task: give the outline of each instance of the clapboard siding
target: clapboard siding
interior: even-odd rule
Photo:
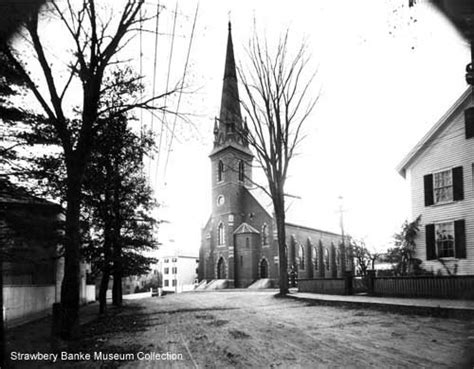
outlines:
[[[457,275],[474,274],[474,177],[473,173],[474,153],[474,138],[465,139],[464,112],[465,107],[472,106],[472,98],[468,98],[449,119],[443,130],[434,136],[428,147],[422,151],[406,170],[407,177],[411,183],[412,195],[412,215],[414,219],[421,214],[422,225],[416,243],[416,257],[424,261],[422,267],[435,272],[439,270],[446,275],[445,269],[438,260],[426,261],[425,229],[423,225],[444,221],[465,220],[466,232],[466,259],[443,259],[452,272],[457,264]],[[464,194],[464,200],[429,206],[425,206],[424,199],[424,186],[423,179],[424,175],[459,166],[463,166]]]

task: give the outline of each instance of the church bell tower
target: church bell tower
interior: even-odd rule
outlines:
[[[247,137],[248,130],[241,114],[238,86],[231,31],[231,22],[228,26],[228,35],[226,55],[221,102],[219,118],[215,117],[213,149],[209,156],[212,164],[212,183],[211,248],[216,264],[216,278],[234,279],[233,257],[234,253],[234,241],[233,232],[242,222],[244,217],[243,190],[251,184],[253,155],[248,146]],[[224,274],[219,263],[226,262]]]

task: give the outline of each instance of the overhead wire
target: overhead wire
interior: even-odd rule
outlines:
[[[168,61],[168,66],[165,91],[168,91],[169,87],[169,82],[170,78],[174,47],[175,36],[177,16],[178,12],[178,5],[179,1],[177,0],[175,9],[174,14],[172,33],[172,37],[170,47],[170,51]],[[166,118],[166,113],[164,108],[163,110],[159,141],[157,152],[158,152],[156,162],[155,180],[157,183],[159,172],[159,167],[162,147],[164,127]],[[164,106],[166,107],[167,100],[168,94],[164,98]]]
[[[156,87],[157,60],[158,58],[158,39],[159,41],[158,33],[159,29],[160,9],[160,3],[158,0],[157,4],[156,13],[155,36],[154,54],[153,65],[152,91],[152,97],[155,97]],[[148,174],[151,180],[152,162],[152,156],[149,157]],[[154,125],[154,119],[155,115],[153,113],[151,116],[150,129],[153,133]],[[152,104],[153,108],[155,103],[153,100]],[[160,154],[158,149],[158,156]]]
[[[171,136],[167,151],[167,154],[165,162],[164,169],[163,177],[165,178],[166,176],[168,164],[173,142],[175,135],[175,130],[178,117],[180,104],[183,92],[184,85],[187,73],[191,51],[197,19],[198,14],[199,10],[199,3],[198,1],[196,8],[190,37],[190,41],[188,47],[186,59],[184,67],[183,75],[180,87],[179,95],[173,125],[171,131]]]
[[[143,75],[143,11],[141,7],[140,9],[139,18],[139,73],[141,79]],[[143,109],[140,109],[140,140],[143,145],[144,134],[143,117]],[[143,101],[143,89],[140,89],[140,101]],[[143,162],[143,158],[142,156],[142,160]]]

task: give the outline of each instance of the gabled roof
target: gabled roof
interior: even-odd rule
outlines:
[[[57,206],[59,209],[59,205],[44,199],[31,195],[27,190],[12,183],[5,179],[0,179],[0,204],[17,204],[32,205],[53,206]]]
[[[426,150],[439,135],[452,121],[455,115],[459,114],[462,109],[464,109],[467,104],[472,101],[472,90],[470,86],[461,96],[441,118],[415,146],[408,154],[398,165],[396,169],[401,176],[405,177],[407,169],[414,161],[417,158]]]
[[[248,224],[244,222],[232,233],[237,234],[247,234],[251,233],[256,234],[260,234],[260,232],[253,227]]]

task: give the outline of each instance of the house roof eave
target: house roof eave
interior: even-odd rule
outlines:
[[[413,148],[397,166],[396,170],[402,177],[406,178],[406,172],[416,158],[429,147],[430,143],[434,140],[451,120],[454,115],[458,113],[460,108],[464,106],[468,100],[472,95],[472,90],[470,86],[453,105],[448,110]]]

